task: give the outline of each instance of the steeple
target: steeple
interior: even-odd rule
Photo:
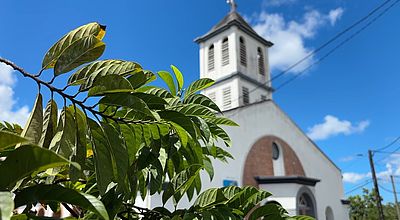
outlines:
[[[272,98],[272,90],[270,82],[270,78],[268,60],[268,50],[273,44],[257,34],[254,30],[243,18],[237,11],[237,5],[235,0],[228,0],[230,7],[230,12],[204,35],[194,40],[200,45],[200,78],[213,78],[216,82],[213,86],[203,91],[204,94],[215,101],[223,111],[249,104],[255,102]]]

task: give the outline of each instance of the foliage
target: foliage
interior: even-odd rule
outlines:
[[[369,220],[378,219],[379,217],[378,211],[377,207],[376,194],[374,190],[370,191],[364,188],[362,195],[349,196],[350,204],[350,220]],[[382,204],[384,213],[385,219],[397,219],[395,204],[390,202],[385,204]]]
[[[148,85],[156,79],[156,74],[143,69],[141,65],[134,62],[114,59],[98,60],[106,46],[102,40],[105,34],[105,27],[96,23],[90,23],[71,31],[52,46],[43,59],[41,71],[36,75],[31,74],[9,61],[0,57],[0,61],[12,67],[24,76],[33,80],[40,86],[33,109],[24,129],[6,122],[0,125],[0,153],[3,158],[0,162],[0,172],[2,176],[0,183],[0,212],[3,219],[10,219],[12,209],[26,205],[22,214],[14,215],[11,219],[43,219],[40,213],[31,210],[32,205],[40,204],[56,213],[61,205],[68,209],[73,218],[94,219],[242,219],[248,214],[250,220],[262,217],[268,219],[310,219],[306,217],[289,217],[284,209],[275,202],[263,203],[271,193],[251,187],[230,187],[206,190],[199,195],[192,206],[185,209],[176,209],[172,212],[163,207],[149,209],[135,205],[135,199],[160,193],[164,204],[170,201],[176,206],[185,195],[191,200],[202,191],[200,173],[204,169],[212,180],[214,172],[211,162],[216,159],[225,162],[232,157],[225,149],[231,145],[230,138],[221,126],[237,126],[235,122],[216,113],[221,113],[216,104],[197,92],[212,85],[212,79],[202,79],[192,82],[185,91],[183,75],[176,66],[171,66],[173,74],[163,70],[157,74],[167,85],[169,90]],[[55,87],[53,82],[62,74],[70,75],[64,88]],[[52,68],[53,72],[50,82],[44,82],[42,74],[50,74]],[[42,94],[43,87],[50,91],[50,97],[47,101]],[[220,147],[215,144],[221,140],[227,147]],[[56,95],[63,99],[57,103]]]

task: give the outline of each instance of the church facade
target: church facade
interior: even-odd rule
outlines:
[[[236,6],[233,2],[232,10],[216,25],[209,32],[195,40],[200,45],[200,77],[214,79],[217,83],[201,92],[217,103],[226,116],[238,123],[241,127],[224,127],[232,140],[233,146],[228,150],[236,159],[227,164],[219,161],[214,161],[215,176],[211,182],[205,173],[202,178],[203,189],[233,185],[241,186],[250,185],[259,187],[274,194],[270,199],[277,201],[292,215],[307,215],[326,220],[343,220],[348,219],[348,203],[344,198],[341,171],[272,99],[273,88],[271,84],[268,60],[268,49],[274,45],[258,35],[236,10]],[[152,202],[148,201],[150,206],[162,205],[156,204],[158,199],[153,197]]]
[[[213,182],[204,183],[205,188],[222,186],[232,184],[241,186],[248,185],[257,186],[273,193],[272,199],[278,201],[293,215],[308,215],[321,219],[348,219],[347,202],[344,198],[341,171],[295,123],[284,112],[272,99],[273,90],[268,62],[268,50],[273,44],[259,36],[237,12],[234,6],[229,14],[206,34],[195,40],[200,46],[200,77],[216,79],[215,85],[203,91],[205,95],[214,100],[221,108],[226,116],[237,122],[241,127],[225,128],[232,139],[233,146],[230,150],[235,159],[232,163],[225,164],[218,161],[214,162],[216,172]]]

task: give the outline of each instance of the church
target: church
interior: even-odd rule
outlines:
[[[242,186],[249,185],[256,186],[272,193],[271,199],[279,202],[292,215],[307,215],[322,220],[343,220],[348,219],[348,201],[344,199],[344,195],[341,171],[329,158],[296,124],[274,101],[272,95],[274,90],[270,78],[268,49],[274,44],[256,33],[237,11],[235,2],[231,0],[231,11],[207,33],[194,40],[200,46],[200,78],[212,78],[216,83],[211,87],[201,92],[217,103],[223,111],[224,115],[238,123],[240,127],[224,127],[232,140],[233,146],[227,150],[236,158],[227,164],[219,161],[214,161],[215,176],[211,182],[205,173],[202,178],[203,189],[233,185]],[[147,203],[151,207],[161,205],[156,203],[162,199],[153,198]]]

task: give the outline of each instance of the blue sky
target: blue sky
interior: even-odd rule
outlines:
[[[274,99],[316,142],[342,170],[346,179],[345,192],[363,183],[368,179],[369,165],[366,155],[368,148],[378,148],[384,146],[400,135],[400,126],[399,101],[400,93],[398,67],[400,5],[398,5],[354,39],[295,81],[274,94]],[[49,0],[37,1],[26,1],[3,1],[0,10],[0,56],[11,60],[33,73],[39,70],[42,58],[49,47],[65,33],[83,24],[96,21],[107,25],[107,34],[105,40],[107,48],[102,58],[116,58],[137,61],[146,68],[155,71],[168,69],[170,64],[176,64],[185,75],[187,84],[199,77],[198,47],[192,40],[205,33],[223,17],[230,10],[224,0],[209,0],[195,1],[191,0],[103,1],[81,1],[73,0],[55,3]],[[314,0],[237,0],[239,11],[259,33],[275,44],[271,51],[272,74],[276,74],[280,71],[320,45],[367,13],[382,1],[376,0],[365,1],[361,0],[348,1],[344,0],[318,1]],[[31,107],[36,91],[36,85],[30,81],[12,73],[0,65],[0,120],[24,121]],[[395,156],[382,159],[377,166],[384,187],[391,188],[385,180],[388,173],[400,174],[400,164]],[[300,69],[295,70],[272,83],[277,86],[294,75]],[[382,192],[386,202],[394,200],[390,194]],[[308,61],[316,60],[323,55],[324,51]],[[398,148],[400,143],[395,143],[388,151]],[[377,154],[376,159],[380,159],[387,155]]]

